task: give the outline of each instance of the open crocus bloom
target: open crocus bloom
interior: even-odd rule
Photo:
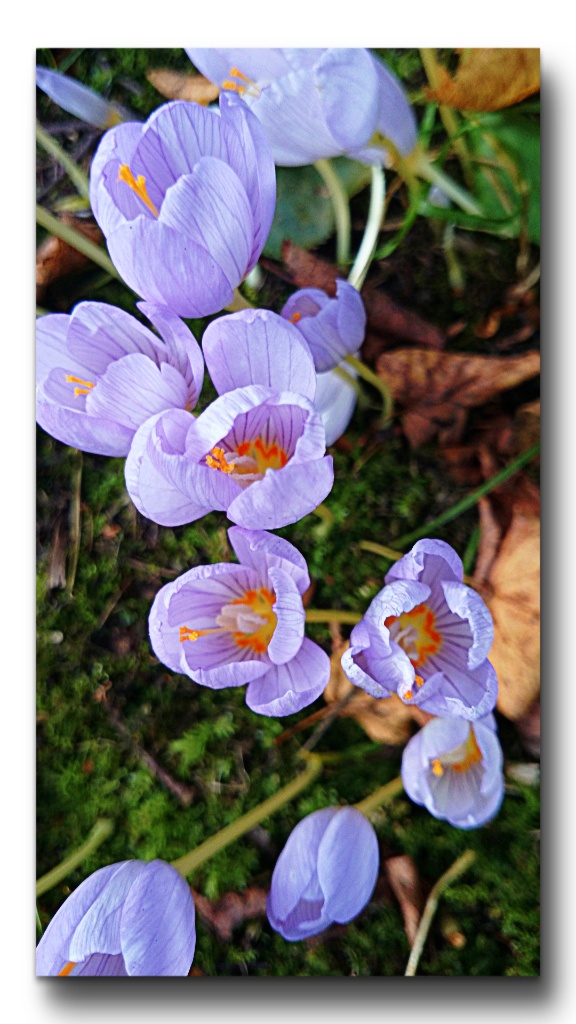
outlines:
[[[126,455],[138,427],[151,416],[163,410],[174,408],[191,410],[196,405],[203,383],[204,363],[200,347],[185,324],[165,307],[150,303],[137,304],[160,332],[161,339],[123,310],[103,303],[87,301],[78,304],[70,314],[49,314],[37,319],[36,350],[37,385],[37,419],[42,428],[62,442],[91,453],[113,456]]]
[[[376,145],[373,136],[388,138],[402,156],[409,154],[416,146],[417,132],[415,116],[400,84],[392,73],[365,48],[277,48],[215,49],[187,48],[186,52],[198,70],[221,88],[240,96],[263,125],[277,164],[287,166],[305,165],[321,159],[345,154],[367,163],[381,163],[387,156],[382,140]]]
[[[497,677],[487,657],[493,641],[493,627],[490,612],[478,594],[462,583],[463,571],[461,559],[446,542],[426,539],[416,543],[412,550],[395,564],[385,577],[386,586],[372,602],[365,616],[352,631],[350,648],[342,656],[342,666],[350,681],[376,697],[387,697],[396,691],[404,702],[416,705],[432,715],[454,716],[475,720],[489,713],[495,705],[497,693]]]
[[[149,618],[150,639],[156,656],[173,671],[185,674],[201,685],[217,689],[248,684],[246,702],[254,712],[271,716],[292,714],[311,703],[322,693],[329,679],[330,660],[321,648],[304,636],[305,615],[301,597],[310,582],[305,561],[296,548],[286,541],[263,531],[231,527],[227,534],[241,564],[223,563],[196,567],[162,588],[156,596]]]
[[[433,718],[408,743],[403,754],[401,775],[406,794],[415,802],[424,805],[433,816],[446,820],[453,826],[465,829],[478,827],[494,817],[504,796],[503,755],[496,733],[496,724],[492,714],[472,724],[456,718]]]
[[[323,502],[333,483],[332,458],[325,455],[326,440],[321,418],[313,403],[317,381],[310,350],[295,327],[275,314],[265,310],[248,310],[215,320],[205,331],[203,342],[205,361],[219,396],[196,420],[178,409],[150,418],[136,434],[126,464],[127,490],[139,511],[159,524],[173,526],[190,522],[215,509],[225,510],[230,520],[250,529],[274,529],[297,521]]]
[[[347,923],[359,913],[369,901],[377,879],[379,860],[378,842],[373,826],[359,811],[351,807],[331,807],[314,812],[299,822],[290,835],[274,869],[267,905],[267,913],[271,926],[289,941],[297,941],[319,933],[334,922]]]
[[[90,198],[94,215],[105,235],[112,260],[127,283],[147,300],[164,303],[180,316],[199,317],[220,311],[232,301],[234,290],[254,266],[266,242],[274,212],[276,192],[274,162],[260,123],[235,96],[221,96],[219,113],[187,101],[175,101],[159,107],[144,124],[129,121],[109,130],[104,136],[92,162],[90,178]]]
[[[196,942],[194,905],[189,886],[175,868],[161,860],[146,862],[133,860],[113,864],[97,870],[74,890],[49,924],[37,948],[37,976],[187,976],[192,964]]]

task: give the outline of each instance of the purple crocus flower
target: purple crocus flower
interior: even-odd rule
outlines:
[[[160,525],[175,526],[190,522],[215,509],[225,510],[230,520],[250,529],[275,529],[296,521],[320,505],[333,485],[332,458],[325,455],[326,441],[321,417],[313,404],[317,380],[310,350],[295,327],[274,313],[264,310],[245,310],[211,322],[203,337],[203,350],[209,373],[220,396],[196,419],[177,409],[150,418],[136,434],[125,466],[128,492],[140,512]]]
[[[176,101],[160,106],[144,124],[129,121],[106,132],[91,164],[90,199],[94,214],[106,238],[111,257],[127,284],[148,300],[165,304],[181,317],[199,317],[218,312],[232,301],[234,290],[255,264],[265,244],[274,213],[276,190],[273,157],[259,122],[236,97],[221,96],[219,112],[185,101]]]
[[[497,736],[494,716],[490,714],[472,724],[457,718],[433,718],[408,743],[403,754],[401,774],[406,793],[416,803],[424,805],[432,815],[462,829],[476,828],[495,816],[504,796],[503,755]]]
[[[297,166],[344,154],[367,163],[380,163],[387,158],[384,139],[390,140],[402,156],[408,155],[417,143],[417,126],[413,111],[397,78],[369,50],[358,48],[278,48],[215,49],[187,48],[186,52],[198,70],[221,88],[240,96],[258,118],[264,128],[278,165]]]
[[[200,347],[185,324],[164,306],[142,302],[137,305],[159,331],[161,339],[125,311],[104,303],[88,301],[77,305],[70,314],[49,314],[37,319],[36,365],[37,369],[37,420],[44,430],[62,442],[88,452],[111,456],[127,455],[136,429],[152,415],[171,408],[191,409],[196,405],[203,383],[204,363]]]
[[[326,443],[329,447],[340,437],[344,434],[353,415],[358,396],[357,373],[349,364],[343,364],[333,370],[317,374],[317,384],[314,404],[322,419],[326,437]]]
[[[175,868],[160,859],[148,862],[134,860],[116,863],[97,870],[74,890],[49,924],[37,948],[37,976],[187,976],[192,964],[196,941],[194,904],[189,886]]]
[[[493,625],[490,613],[480,595],[462,583],[463,571],[462,562],[451,546],[442,541],[426,539],[417,542],[409,553],[399,560],[386,575],[384,588],[374,599],[363,619],[352,631],[350,648],[343,655],[342,666],[350,681],[376,697],[387,697],[396,691],[404,702],[418,706],[430,714],[476,720],[488,714],[494,707],[497,695],[497,677],[487,657],[493,641]]]
[[[121,107],[106,100],[93,90],[74,79],[58,71],[41,66],[36,66],[36,85],[62,108],[75,116],[96,127],[105,129],[116,125],[125,119],[125,115]]]
[[[325,291],[315,288],[300,289],[291,296],[281,311],[282,316],[294,324],[306,340],[312,353],[316,370],[322,372],[332,369],[344,361],[347,355],[357,353],[364,339],[366,320],[366,314],[360,292],[347,282],[338,278],[336,282],[337,295],[331,299]]]
[[[201,685],[215,689],[248,684],[246,702],[253,711],[267,716],[281,716],[294,713],[313,702],[323,691],[329,679],[330,659],[320,647],[304,636],[305,614],[301,596],[310,584],[306,563],[301,554],[288,542],[264,531],[231,527],[227,534],[241,564],[223,563],[195,567],[161,589],[156,596],[149,618],[151,644],[158,658],[175,672],[185,674]]]
[[[301,940],[321,932],[334,922],[342,924],[350,921],[363,909],[372,895],[378,874],[379,854],[376,833],[368,820],[354,807],[331,807],[311,813],[294,828],[275,866],[267,903],[267,913],[271,926],[289,941]]]

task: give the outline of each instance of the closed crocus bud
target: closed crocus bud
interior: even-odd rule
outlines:
[[[311,813],[294,828],[275,866],[267,903],[268,918],[273,928],[289,941],[297,941],[322,932],[334,922],[342,924],[350,921],[363,909],[371,897],[378,875],[379,857],[377,837],[371,824],[360,812],[351,807],[340,808],[332,807]]]
[[[37,319],[36,331],[37,422],[50,434],[62,442],[87,452],[110,456],[127,455],[136,430],[150,417],[164,410],[179,409],[193,422],[188,413],[196,404],[203,384],[204,362],[199,345],[186,325],[165,307],[152,303],[137,304],[161,333],[159,337],[124,310],[104,303],[88,301],[77,305],[70,314],[49,314]]]
[[[134,860],[116,863],[97,870],[72,893],[49,924],[37,948],[37,976],[187,976],[192,965],[196,941],[194,904],[189,886],[175,868],[161,860],[146,862]]]
[[[232,302],[234,290],[255,265],[267,239],[274,212],[276,193],[274,161],[260,123],[238,98],[226,94],[220,98],[220,112],[186,101],[167,102],[155,111],[146,123],[126,122],[105,133],[91,165],[90,200],[95,217],[105,236],[112,261],[128,285],[149,301],[163,303],[181,317],[200,317],[220,311]]]
[[[400,83],[384,64],[367,50],[360,48],[268,48],[224,49],[188,48],[186,52],[198,70],[222,89],[241,97],[263,125],[277,165],[298,166],[345,154],[367,163],[381,163],[389,159],[384,140],[388,139],[403,157],[414,149],[417,139],[416,119]]]
[[[109,128],[120,123],[125,119],[125,115],[121,107],[106,100],[93,90],[60,72],[41,66],[36,66],[36,85],[63,109],[95,127],[104,129]]]
[[[469,829],[481,826],[496,815],[504,796],[503,755],[496,733],[496,724],[492,714],[472,724],[456,718],[433,718],[408,743],[403,754],[401,775],[406,794],[416,803],[424,805],[432,815],[462,829]]]
[[[362,298],[356,288],[343,280],[336,280],[337,295],[331,299],[322,289],[306,288],[295,292],[288,300],[280,314],[295,325],[307,342],[313,357],[316,370],[320,373],[335,368],[349,355],[357,353],[364,339],[366,320],[366,314]]]

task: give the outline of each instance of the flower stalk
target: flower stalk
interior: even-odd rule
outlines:
[[[337,262],[339,266],[344,267],[348,265],[350,258],[351,223],[348,196],[338,175],[329,160],[325,159],[315,161],[314,166],[322,178],[327,189],[333,206],[336,230]]]
[[[356,809],[369,818],[373,812],[384,804],[388,803],[403,791],[403,787],[402,778],[399,776],[387,783],[355,805]]]
[[[75,186],[80,196],[87,200],[89,195],[88,180],[87,176],[70,157],[53,137],[42,128],[40,124],[36,121],[36,139],[40,146],[62,166]]]
[[[80,252],[116,279],[123,281],[106,252],[99,246],[92,242],[77,230],[64,223],[41,206],[36,205],[36,222],[47,231]]]
[[[362,287],[375,250],[385,208],[385,177],[381,165],[371,165],[371,193],[368,217],[363,238],[347,281],[359,291]]]
[[[441,895],[447,887],[467,870],[475,859],[476,855],[474,851],[466,850],[440,878],[436,883],[430,893],[421,918],[405,972],[405,976],[415,976],[420,957]]]
[[[362,617],[361,613],[338,609],[306,609],[305,616],[307,622],[316,623],[329,623],[334,622],[344,624],[350,624],[354,625],[360,621]]]
[[[49,872],[36,881],[36,897],[39,897],[59,883],[99,847],[114,831],[114,822],[108,819],[98,819],[95,824],[86,841],[74,852]]]

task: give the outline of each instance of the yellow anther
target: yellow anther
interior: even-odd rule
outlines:
[[[244,74],[238,68],[234,67],[229,70],[231,78],[223,81],[221,87],[223,89],[228,89],[236,92],[242,97],[246,92],[253,97],[258,97],[260,94],[260,90],[256,83]],[[231,80],[234,78],[238,79],[243,82],[247,85],[241,85]]]
[[[85,381],[82,379],[72,375],[66,375],[65,379],[66,383],[75,383],[83,385],[83,388],[77,387],[74,390],[74,397],[77,397],[81,395],[87,395],[94,386],[94,382]]]
[[[404,694],[404,698],[407,700],[412,700],[413,696],[413,694],[411,690],[409,690]]]
[[[254,84],[253,81],[246,76],[238,69],[238,68],[234,67],[230,69],[230,74],[232,77],[239,78],[248,84]]]
[[[233,472],[234,467],[227,462],[225,450],[220,447],[214,447],[209,455],[206,456],[206,464],[211,468],[222,471],[227,474]]]
[[[432,773],[438,777],[440,777],[444,774],[444,770],[440,760],[436,758],[431,761]]]
[[[126,183],[151,212],[155,217],[159,217],[159,211],[148,195],[146,185],[146,180],[144,176],[140,174],[136,179],[127,164],[122,164],[119,169],[118,181]]]

